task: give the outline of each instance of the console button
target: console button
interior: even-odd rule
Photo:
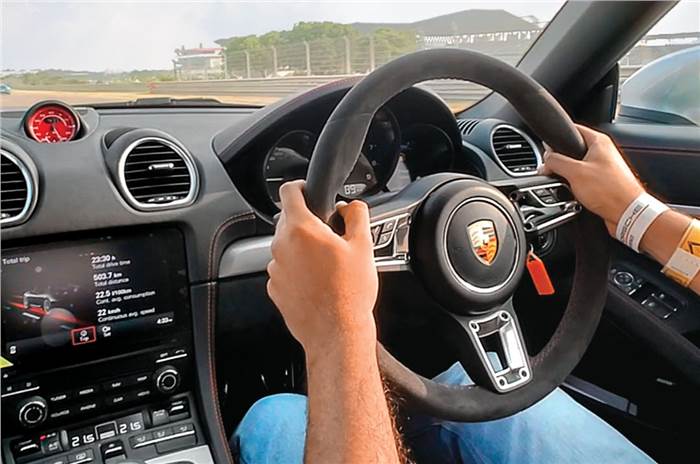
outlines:
[[[173,435],[176,435],[186,433],[194,430],[194,427],[192,423],[186,423],[184,424],[180,424],[172,427]]]
[[[141,385],[149,381],[149,380],[151,376],[149,373],[141,373],[129,377],[127,380],[127,384],[130,385]]]
[[[146,388],[146,389],[137,390],[134,394],[134,398],[137,400],[141,400],[146,399],[152,396],[152,392],[151,390]]]
[[[89,385],[91,386],[86,386],[76,391],[76,396],[79,397],[84,397],[89,396],[95,394],[98,390],[98,386],[96,385]]]
[[[62,407],[62,408],[54,410],[53,410],[49,414],[49,419],[53,420],[56,419],[62,418],[66,418],[70,417],[73,413],[73,409],[70,407]]]
[[[189,416],[189,405],[186,399],[179,399],[171,402],[168,407],[168,412],[171,421],[176,421],[188,418]]]
[[[68,455],[68,462],[72,464],[80,464],[90,462],[94,460],[94,452],[90,449],[79,451]]]
[[[112,421],[95,426],[95,432],[100,441],[101,440],[112,438],[117,435],[117,427],[116,422]]]
[[[57,453],[63,451],[59,436],[57,432],[53,432],[43,436],[41,440],[41,445],[42,451],[45,455],[49,455]]]
[[[124,379],[114,379],[103,383],[103,386],[104,390],[108,391],[122,388],[127,385],[125,384],[128,382]]]
[[[48,399],[49,403],[60,403],[65,401],[71,398],[71,392],[66,391],[66,392],[57,393],[55,394],[49,395]]]
[[[148,433],[144,433],[132,436],[129,440],[130,446],[135,449],[148,444],[153,440],[153,436],[150,432]]]
[[[115,440],[101,445],[100,449],[103,460],[106,460],[110,458],[114,458],[120,455],[124,455],[125,453],[123,444],[121,440]]]
[[[86,402],[78,405],[77,408],[77,412],[80,413],[86,413],[94,411],[98,409],[99,408],[99,404],[98,400],[91,400],[93,401]]]
[[[13,447],[13,453],[16,458],[22,458],[34,455],[41,452],[41,447],[39,441],[35,439],[28,439],[16,443]]]
[[[123,404],[129,401],[130,400],[129,395],[128,393],[119,393],[117,394],[108,396],[105,401],[105,403],[108,407],[111,406]]]
[[[173,434],[172,433],[172,429],[170,428],[165,428],[157,430],[156,430],[152,432],[154,440],[160,440],[168,437]]]
[[[151,418],[152,426],[159,426],[165,424],[169,422],[169,412],[165,409],[155,409],[151,411]]]

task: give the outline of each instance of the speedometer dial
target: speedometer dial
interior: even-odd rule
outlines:
[[[42,103],[30,109],[25,120],[25,129],[28,135],[35,140],[42,143],[56,143],[69,141],[74,139],[80,128],[80,120],[77,115],[71,108],[64,104],[57,102],[55,103]]]
[[[369,129],[363,148],[353,169],[338,193],[339,197],[347,199],[354,199],[379,192],[386,184],[396,164],[399,147],[398,125],[392,113],[386,109],[381,109],[375,116]],[[294,130],[282,136],[268,152],[263,163],[263,175],[266,191],[271,201],[278,207],[280,206],[279,189],[283,183],[293,180],[306,178],[308,167],[316,141],[316,136],[307,130]]]

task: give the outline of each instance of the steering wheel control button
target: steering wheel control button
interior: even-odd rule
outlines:
[[[379,237],[377,241],[376,247],[383,247],[383,246],[388,244],[391,240],[393,235],[392,232],[385,232],[387,233],[382,233]]]
[[[46,420],[48,413],[48,407],[46,402],[41,396],[33,396],[21,401],[18,406],[18,419],[21,424],[26,427],[33,427],[41,424]]]

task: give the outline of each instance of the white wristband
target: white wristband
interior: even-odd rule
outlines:
[[[664,212],[669,209],[666,205],[649,194],[644,192],[629,205],[622,215],[618,223],[616,231],[616,238],[621,242],[635,251],[639,253],[639,245],[644,234],[653,221]]]

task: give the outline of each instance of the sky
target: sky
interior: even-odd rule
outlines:
[[[562,1],[509,1],[472,2],[467,0],[443,2],[421,1],[357,1],[353,2],[319,1],[312,2],[266,1],[245,2],[181,1],[136,2],[118,1],[36,1],[0,0],[0,14],[1,20],[0,69],[64,69],[98,71],[126,71],[136,69],[170,69],[174,49],[180,46],[213,45],[213,41],[220,38],[289,29],[298,21],[371,22],[410,22],[466,9],[504,9],[518,16],[534,15],[541,21],[549,20],[559,9]],[[651,32],[660,33],[700,31],[700,0],[683,0]]]

